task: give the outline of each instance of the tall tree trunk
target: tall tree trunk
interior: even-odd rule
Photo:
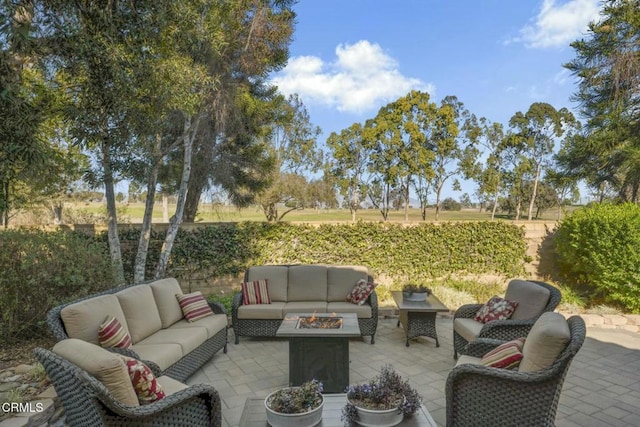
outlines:
[[[522,205],[521,197],[517,197],[516,201],[515,212],[515,219],[517,222],[520,218],[520,216]]]
[[[204,169],[197,172],[195,167],[192,171],[192,176],[190,180],[184,209],[183,222],[191,223],[195,222],[196,215],[202,193],[209,179],[209,176]],[[203,169],[201,166],[199,169]]]
[[[532,220],[533,209],[535,202],[535,201],[537,194],[538,183],[540,175],[540,171],[541,167],[539,163],[536,167],[536,171],[534,179],[533,189],[530,202],[529,204],[528,213],[528,221]]]
[[[134,283],[142,283],[146,278],[146,263],[152,227],[152,221],[157,182],[161,157],[160,151],[161,137],[157,135],[153,150],[154,153],[151,167],[147,181],[147,197],[145,201],[145,207],[136,256],[134,268]]]
[[[169,200],[168,196],[164,191],[162,194],[162,206],[163,222],[168,224],[169,220]]]
[[[155,277],[157,279],[165,277],[169,259],[175,239],[181,223],[188,189],[188,183],[190,178],[193,143],[198,130],[201,115],[199,113],[194,125],[191,124],[191,118],[187,118],[185,122],[185,130],[183,134],[184,140],[184,158],[182,175],[176,205],[176,212],[171,218],[156,270]]]
[[[125,284],[124,269],[122,259],[120,241],[119,241],[114,184],[113,172],[111,168],[111,160],[109,154],[109,143],[105,141],[102,145],[102,164],[104,175],[105,195],[107,208],[108,242],[112,262],[113,280],[116,285]]]
[[[407,222],[409,221],[409,211],[408,213],[409,205],[409,187],[410,177],[408,176],[406,181],[405,190],[405,196],[404,194],[405,204],[404,221]]]
[[[492,211],[491,218],[492,221],[495,220],[495,214],[497,210],[498,202],[498,198],[499,190],[496,190],[494,194]]]

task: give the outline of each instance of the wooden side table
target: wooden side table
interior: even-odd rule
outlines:
[[[408,348],[410,339],[420,336],[425,336],[435,339],[436,343],[436,347],[440,347],[437,336],[435,319],[438,312],[449,312],[449,309],[436,297],[431,293],[425,301],[404,301],[402,295],[402,291],[392,291],[393,298],[400,312],[400,316],[397,326],[403,325],[406,339],[406,345]]]

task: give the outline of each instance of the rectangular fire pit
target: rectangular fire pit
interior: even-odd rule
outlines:
[[[356,313],[321,314],[291,313],[286,315],[275,336],[289,338],[289,381],[291,386],[297,386],[308,380],[315,379],[322,381],[325,393],[342,393],[349,384],[349,338],[361,336]]]

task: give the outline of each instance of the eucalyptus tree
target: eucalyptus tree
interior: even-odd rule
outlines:
[[[476,176],[479,172],[479,165],[477,161],[479,153],[476,143],[480,135],[481,130],[475,115],[471,114],[455,96],[446,96],[437,110],[431,142],[433,147],[433,159],[432,168],[433,172],[432,185],[436,194],[436,202],[435,221],[439,219],[441,204],[440,200],[442,191],[447,180],[455,176],[462,176],[468,178]],[[453,187],[459,187],[457,180]]]
[[[305,174],[316,171],[322,166],[322,152],[317,146],[317,138],[321,131],[319,127],[312,124],[307,110],[297,94],[293,94],[286,99],[281,96],[275,97],[273,105],[273,120],[268,126],[268,132],[264,140],[268,154],[274,164],[269,186],[257,194],[256,199],[269,222],[280,221],[289,212],[302,209],[306,206],[307,198],[306,187],[307,181]],[[284,211],[279,210],[280,205],[284,205]]]
[[[431,134],[437,107],[431,100],[428,93],[413,90],[405,96],[381,108],[375,118],[370,123],[368,145],[372,151],[370,165],[370,170],[375,178],[377,192],[369,192],[373,203],[378,206],[386,222],[389,213],[391,194],[396,191],[400,191],[404,206],[405,221],[408,221],[409,194],[412,183],[419,174],[428,175],[433,156],[432,146],[427,137]]]
[[[584,137],[575,139],[563,161],[564,169],[577,171],[595,191],[605,188],[613,188],[621,200],[637,201],[640,185],[640,0],[605,0],[603,4],[600,21],[590,23],[587,37],[574,41],[571,45],[575,51],[576,57],[564,66],[579,78],[578,89],[573,98],[580,103],[581,115],[587,119]]]
[[[529,197],[528,220],[532,220],[533,212],[539,183],[543,170],[550,162],[554,153],[555,141],[570,131],[576,122],[572,113],[565,108],[557,110],[548,103],[533,103],[526,113],[518,112],[511,117],[509,124],[514,133],[515,143],[520,146],[522,153],[528,160],[532,173],[532,193]]]
[[[487,157],[484,168],[480,169],[477,179],[479,185],[478,190],[478,195],[492,202],[491,216],[491,220],[494,220],[498,205],[498,200],[500,193],[504,187],[503,168],[503,161],[502,154],[500,149],[505,139],[504,126],[500,123],[487,121],[483,117],[480,121],[482,129],[482,137],[479,142],[487,149]]]

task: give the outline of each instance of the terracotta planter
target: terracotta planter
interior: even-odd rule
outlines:
[[[267,416],[267,420],[270,426],[275,427],[312,427],[320,423],[322,419],[322,415],[324,404],[324,397],[322,397],[322,401],[318,407],[308,412],[295,414],[285,414],[274,411],[267,406],[267,402],[276,391],[269,394],[265,399],[264,404]]]

